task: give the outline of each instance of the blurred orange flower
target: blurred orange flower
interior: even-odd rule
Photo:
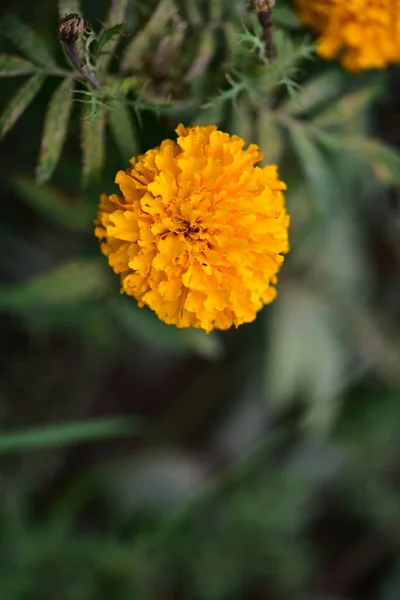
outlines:
[[[317,54],[326,59],[331,59],[339,56],[341,62],[345,69],[352,72],[356,72],[371,68],[383,69],[392,63],[400,62],[400,0],[295,0],[300,19],[307,25],[319,34]]]

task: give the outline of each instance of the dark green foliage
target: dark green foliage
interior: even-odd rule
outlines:
[[[242,0],[58,1],[58,17],[73,12],[92,16],[76,46],[83,71],[67,64],[58,50],[55,2],[19,3],[0,22],[2,105],[0,113],[2,214],[0,221],[0,600],[399,600],[399,477],[400,367],[399,328],[400,283],[398,191],[400,180],[398,71],[352,76],[315,57],[313,42],[299,22],[290,0],[278,0],[273,11],[276,60],[269,64],[257,19]],[[265,165],[278,163],[291,218],[291,249],[280,277],[278,299],[262,311],[255,322],[227,332],[182,331],[164,324],[151,312],[119,293],[118,279],[110,271],[93,234],[99,194],[118,192],[114,175],[135,156],[171,137],[178,123],[214,125],[260,145]]]

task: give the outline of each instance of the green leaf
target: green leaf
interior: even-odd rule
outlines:
[[[328,162],[323,154],[319,149],[316,143],[308,137],[308,132],[299,123],[291,123],[289,127],[289,132],[293,148],[313,196],[314,202],[322,215],[326,216],[330,215],[335,207],[334,205],[336,198],[336,184]]]
[[[27,203],[42,216],[68,230],[75,231],[88,231],[92,226],[94,218],[93,207],[83,203],[78,204],[76,200],[68,197],[59,189],[51,185],[38,186],[33,179],[20,175],[11,181],[12,186],[22,198]]]
[[[334,127],[338,127],[342,128],[347,125],[356,125],[359,130],[360,117],[364,118],[368,109],[382,87],[380,80],[374,84],[338,98],[335,102],[331,103],[327,109],[317,115],[312,119],[312,123],[320,128]]]
[[[134,299],[123,296],[112,298],[107,304],[108,310],[116,322],[120,324],[125,332],[140,340],[149,344],[153,347],[159,348],[170,352],[183,353],[191,351],[208,359],[214,360],[223,354],[223,349],[217,337],[199,330],[189,329],[179,329],[174,326],[168,325],[159,319],[155,313],[146,307],[140,309]]]
[[[192,81],[199,77],[204,73],[207,72],[208,67],[214,56],[216,46],[215,31],[211,26],[204,28],[199,41],[197,54],[184,77],[184,82],[187,83]]]
[[[45,78],[44,76],[39,74],[33,76],[24,84],[19,88],[6,106],[0,118],[0,138],[4,136],[9,131],[37,94],[43,85]]]
[[[354,152],[369,164],[372,168],[374,173],[378,179],[387,185],[400,185],[400,152],[381,141],[369,138],[362,138],[348,137],[342,141],[350,151]]]
[[[113,0],[108,14],[106,20],[105,26],[106,30],[99,41],[98,52],[100,53],[107,43],[107,53],[102,54],[99,58],[97,65],[99,71],[104,72],[106,71],[112,59],[113,53],[120,39],[120,35],[122,31],[124,22],[126,17],[126,13],[129,2],[129,0]]]
[[[125,436],[129,436],[137,433],[141,423],[138,419],[129,417],[112,418],[98,419],[85,422],[70,422],[23,430],[0,432],[0,454],[38,450],[94,441],[115,437]]]
[[[134,127],[131,111],[129,110],[124,102],[120,100],[113,100],[111,103],[111,109],[109,113],[109,125],[113,136],[124,161],[128,161],[133,156],[137,155],[139,152],[138,137]]]
[[[157,35],[161,36],[174,11],[174,4],[173,0],[160,0],[150,19],[134,38],[126,48],[122,62],[122,70],[129,70],[133,68],[137,68],[141,61],[142,56],[148,47],[152,38]]]
[[[293,9],[288,6],[283,6],[279,5],[274,7],[273,12],[273,22],[278,25],[287,29],[291,28],[294,29],[298,29],[302,27],[302,24],[299,19],[294,9]]]
[[[329,149],[344,154],[348,153],[370,165],[376,177],[386,185],[400,185],[400,154],[398,150],[393,148],[377,139],[360,136],[352,136],[335,134],[321,130],[315,129],[315,133],[318,137],[319,142]]]
[[[258,130],[258,142],[260,149],[264,154],[264,160],[262,164],[265,165],[274,164],[278,162],[283,150],[283,144],[282,133],[279,125],[271,112],[262,108],[261,108],[258,115],[257,132]]]
[[[35,32],[13,15],[6,15],[0,22],[0,33],[6,37],[27,57],[33,62],[43,66],[54,66],[55,62],[44,43]]]
[[[90,105],[84,104],[82,119],[82,132],[81,143],[83,158],[83,185],[86,186],[99,176],[101,170],[104,163],[105,157],[104,137],[105,125],[106,109],[100,106],[94,115]]]
[[[123,28],[123,24],[122,23],[118,24],[117,24],[104,32],[100,39],[98,43],[97,49],[97,53],[100,54],[102,51],[105,45],[114,37],[118,35],[122,32]]]
[[[18,56],[8,55],[4,54],[0,54],[0,77],[11,77],[23,75],[32,73],[37,71],[37,67],[28,61]]]
[[[339,94],[342,86],[343,77],[342,73],[336,70],[330,70],[314,78],[310,81],[299,88],[296,98],[287,100],[282,106],[282,110],[286,111],[293,115],[298,115],[312,110],[319,105],[330,101]]]
[[[82,13],[81,8],[79,0],[60,0],[58,1],[59,9],[59,17],[61,18],[68,14],[73,13],[83,14]]]
[[[39,184],[45,183],[52,175],[56,167],[60,157],[67,132],[68,121],[72,105],[74,85],[74,80],[70,78],[66,78],[58,87],[50,100],[44,124],[44,128],[40,151],[39,162],[36,171],[36,177]]]
[[[87,298],[92,298],[103,294],[109,289],[109,281],[103,268],[103,263],[101,259],[91,260],[87,259],[72,262],[58,266],[49,272],[42,274],[23,282],[0,287],[0,308],[15,312],[23,310],[39,308],[44,309],[57,306],[63,306],[75,304]]]

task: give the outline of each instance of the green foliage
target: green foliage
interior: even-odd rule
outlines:
[[[0,368],[0,600],[148,600],[176,598],[206,600],[362,600],[397,600],[399,583],[399,495],[398,474],[400,399],[399,305],[400,301],[399,218],[397,209],[400,163],[397,145],[398,100],[387,80],[393,73],[375,71],[355,76],[343,72],[336,63],[319,59],[289,0],[279,0],[273,10],[274,61],[267,61],[263,31],[243,0],[174,0],[85,2],[58,0],[59,15],[86,10],[93,16],[76,44],[79,63],[66,52],[67,63],[58,57],[53,3],[43,3],[38,11],[20,7],[21,19],[8,15],[1,20],[0,76],[4,78],[0,122],[3,196],[0,243],[1,364]],[[261,147],[264,165],[278,164],[291,219],[290,250],[280,277],[277,300],[249,324],[228,332],[182,331],[161,322],[155,314],[123,295],[92,235],[100,191],[117,192],[114,174],[134,156],[170,137],[177,123],[215,125]]]
[[[17,91],[7,105],[0,117],[0,136],[3,137],[13,126],[18,119],[35,97],[40,90],[44,82],[44,76],[37,74],[32,77],[24,84]]]
[[[39,163],[37,167],[36,175],[38,183],[44,183],[50,178],[58,162],[67,133],[68,121],[72,105],[74,86],[74,81],[71,79],[65,79],[59,86],[53,95],[49,103],[44,125],[42,141],[39,159]]]

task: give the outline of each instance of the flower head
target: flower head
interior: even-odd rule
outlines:
[[[371,68],[385,69],[389,64],[400,62],[400,0],[295,0],[300,18],[304,23],[320,34],[317,51],[324,59],[331,59],[338,55],[344,67],[349,71],[356,72]]]
[[[121,291],[136,298],[140,306],[148,305],[165,322],[181,328],[193,326],[208,332],[215,328],[224,329],[254,320],[257,312],[276,297],[276,275],[284,259],[282,254],[288,252],[288,231],[289,221],[282,192],[287,186],[277,178],[277,167],[273,165],[262,168],[253,165],[264,158],[255,144],[244,149],[245,142],[240,138],[220,131],[214,126],[186,128],[181,124],[177,129],[178,141],[164,140],[161,145],[130,161],[132,165],[125,171],[119,171],[116,177],[122,195],[102,195],[95,231],[110,265],[121,277]]]

